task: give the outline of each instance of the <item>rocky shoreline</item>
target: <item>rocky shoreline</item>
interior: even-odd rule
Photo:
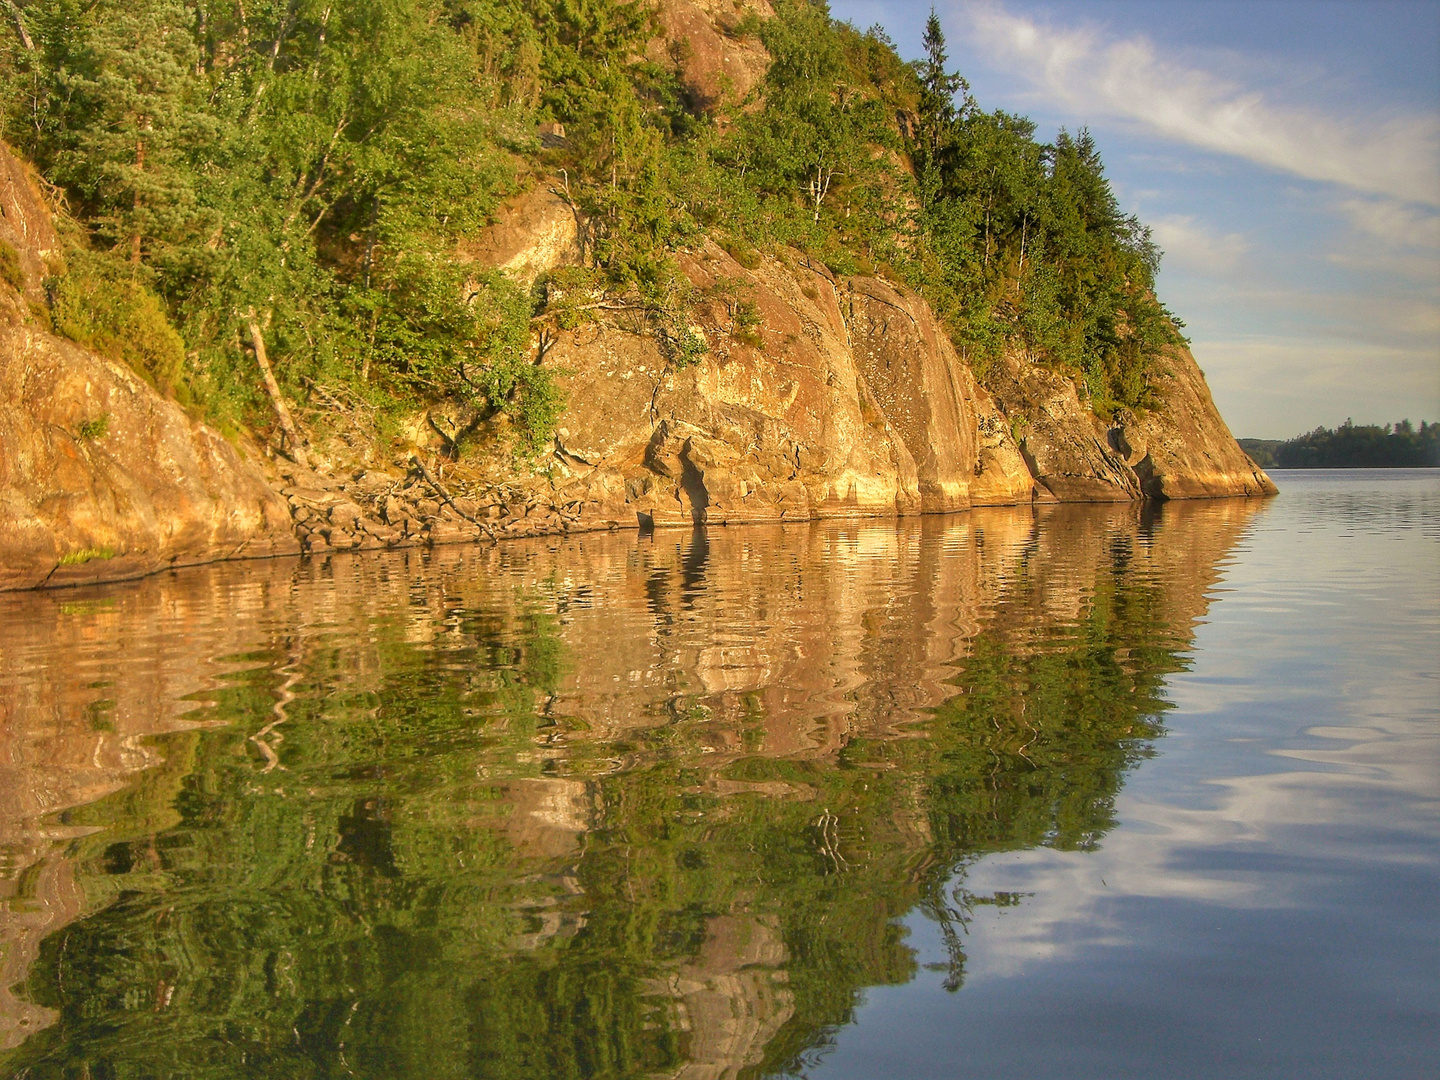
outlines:
[[[609,529],[781,522],[959,512],[976,506],[1268,495],[1276,489],[1230,434],[1188,349],[1172,348],[1156,362],[1153,409],[1100,421],[1073,380],[1015,351],[995,360],[982,387],[923,299],[877,276],[839,276],[801,252],[784,249],[741,262],[711,241],[679,259],[697,297],[691,330],[706,345],[697,363],[676,367],[642,322],[620,318],[549,330],[535,362],[549,366],[567,401],[550,446],[536,459],[513,457],[502,428],[483,432],[481,456],[449,463],[436,414],[417,416],[401,440],[385,440],[336,414],[337,397],[317,386],[308,466],[297,466],[257,438],[225,439],[120,364],[55,335],[36,314],[45,305],[44,278],[58,253],[57,237],[29,169],[0,146],[0,240],[18,255],[18,280],[0,282],[0,590],[124,580],[180,566],[232,559],[461,543]],[[516,200],[475,247],[476,259],[524,282],[583,257],[573,208],[538,188]],[[737,327],[735,297],[745,298],[752,324]],[[439,415],[458,431],[475,418]]]
[[[626,526],[619,519],[595,519],[598,504],[548,499],[513,488],[493,487],[478,499],[455,493],[418,465],[402,477],[373,470],[360,470],[348,480],[334,482],[317,474],[292,473],[279,491],[290,507],[294,529],[303,552],[320,555],[332,551],[363,551],[486,541],[579,531],[617,530]]]

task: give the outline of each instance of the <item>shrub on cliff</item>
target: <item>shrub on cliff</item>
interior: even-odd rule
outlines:
[[[184,341],[169,321],[163,301],[140,276],[103,255],[83,249],[73,249],[65,272],[48,281],[52,323],[56,331],[102,355],[126,364],[156,389],[189,404],[190,393],[182,374],[185,358]]]

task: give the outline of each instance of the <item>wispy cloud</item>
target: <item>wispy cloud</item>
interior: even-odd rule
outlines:
[[[1165,137],[1318,181],[1334,183],[1355,191],[1440,207],[1440,117],[1428,114],[1394,114],[1387,116],[1340,116],[1269,100],[1258,91],[1167,57],[1147,37],[1111,38],[1094,29],[1047,25],[1013,13],[997,3],[967,3],[958,7],[978,45],[1019,70],[1046,96],[1093,117],[1134,121]]]
[[[1251,245],[1242,233],[1216,234],[1190,215],[1172,215],[1155,219],[1152,225],[1154,237],[1165,254],[1166,263],[1207,274],[1225,274],[1235,270]]]
[[[1419,346],[1408,348],[1331,337],[1203,339],[1196,337],[1194,351],[1232,430],[1242,436],[1288,438],[1322,423],[1332,426],[1351,416],[1358,422],[1384,423],[1407,417],[1415,420],[1435,418],[1440,400],[1440,358],[1433,347]]]
[[[1169,282],[1183,296],[1186,310],[1195,311],[1201,321],[1190,324],[1196,337],[1210,337],[1207,326],[1231,339],[1264,326],[1266,333],[1293,336],[1299,341],[1321,336],[1368,344],[1377,349],[1421,350],[1440,360],[1440,297],[1424,282],[1394,281],[1391,288],[1373,287],[1359,290],[1346,287],[1346,281],[1291,283],[1271,276],[1260,260],[1264,252],[1258,248],[1241,273],[1229,275],[1178,275]],[[1205,312],[1226,314],[1224,319],[1206,319]]]
[[[1324,338],[1302,341],[1286,339],[1239,339],[1196,342],[1196,350],[1206,363],[1226,371],[1226,381],[1235,382],[1247,393],[1269,389],[1277,380],[1315,390],[1340,389],[1352,395],[1362,380],[1379,392],[1419,394],[1421,388],[1440,390],[1440,373],[1435,372],[1435,354],[1421,349],[1388,348],[1371,342]]]
[[[1396,247],[1418,249],[1440,249],[1440,214],[1407,205],[1392,199],[1374,199],[1354,198],[1341,201],[1339,207],[1356,229]]]

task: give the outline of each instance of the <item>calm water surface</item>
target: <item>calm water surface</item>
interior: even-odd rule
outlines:
[[[0,1077],[682,1077],[1431,1077],[1440,1072],[1440,474],[1411,472],[1277,473],[1278,499],[1106,508],[999,509],[918,521],[585,536],[478,547],[205,567],[108,588],[0,596]]]

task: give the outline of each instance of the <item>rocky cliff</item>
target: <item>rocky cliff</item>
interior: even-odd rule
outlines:
[[[497,454],[488,467],[459,471],[455,491],[407,461],[436,451],[417,422],[414,447],[322,452],[320,472],[268,472],[124,367],[45,330],[41,282],[57,246],[53,228],[24,166],[0,149],[0,239],[18,254],[18,270],[0,295],[0,589],[119,579],[187,563],[292,552],[441,543],[574,530],[956,512],[982,505],[1260,495],[1275,488],[1232,439],[1189,352],[1172,350],[1157,379],[1158,408],[1105,425],[1090,411],[1071,380],[1018,354],[1007,354],[982,388],[922,299],[879,277],[843,277],[797,251],[783,250],[742,264],[713,242],[680,257],[699,298],[691,331],[706,341],[699,361],[683,368],[667,360],[642,320],[624,314],[554,333],[540,362],[552,368],[568,397],[550,452],[532,469]],[[489,232],[475,239],[468,257],[527,281],[581,256],[581,219],[543,185],[512,201]]]
[[[975,506],[1040,501],[1113,501],[1271,494],[1275,487],[1232,439],[1188,350],[1175,349],[1165,357],[1155,380],[1158,408],[1105,425],[1088,408],[1071,380],[1014,352],[1005,356],[984,390],[920,298],[876,277],[841,277],[797,252],[781,252],[748,269],[711,242],[681,262],[702,298],[694,329],[708,344],[702,361],[681,371],[666,363],[654,339],[615,324],[587,326],[561,335],[545,356],[568,391],[569,408],[560,421],[554,450],[562,485],[592,518],[657,524],[720,523],[959,511]],[[736,327],[736,299],[752,305],[759,322],[753,329]]]
[[[0,245],[12,252],[15,270],[0,282],[0,589],[135,577],[167,567],[231,557],[299,551],[285,502],[271,490],[261,472],[216,432],[196,422],[125,367],[56,336],[44,329],[42,280],[59,258],[54,226],[26,168],[0,146]]]

